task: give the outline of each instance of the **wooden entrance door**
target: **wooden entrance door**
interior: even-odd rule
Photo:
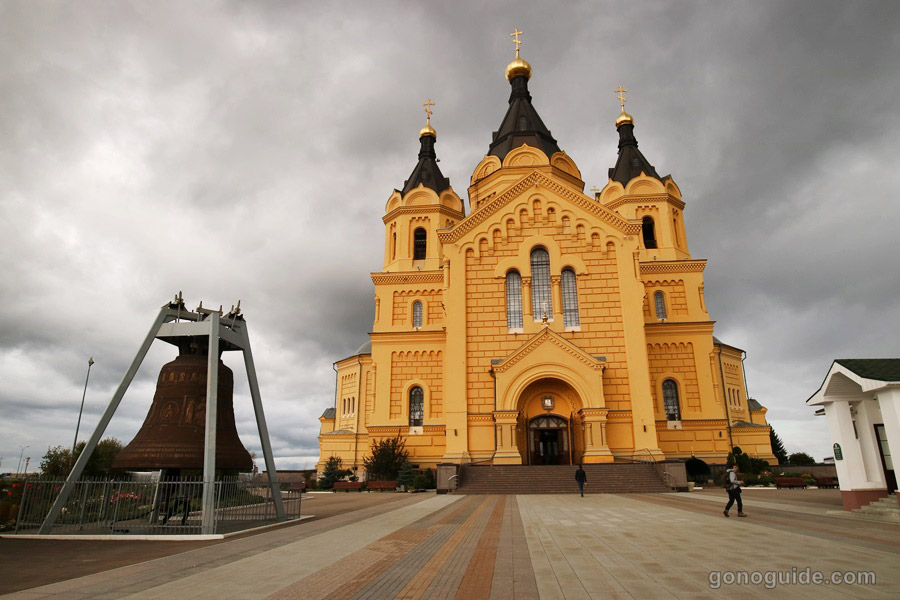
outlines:
[[[529,465],[563,465],[570,464],[570,451],[568,421],[560,417],[547,415],[538,417],[530,421],[528,430],[529,450]]]
[[[874,424],[876,438],[885,475],[888,492],[892,493],[898,489],[896,475],[892,461],[891,450],[888,444],[886,430],[883,424]]]

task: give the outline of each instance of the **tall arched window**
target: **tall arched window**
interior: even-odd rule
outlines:
[[[421,328],[423,320],[423,307],[421,302],[417,301],[413,303],[412,312],[413,313],[412,322],[414,328]]]
[[[540,321],[545,312],[548,318],[552,318],[553,312],[551,284],[550,281],[550,262],[548,252],[543,248],[535,248],[531,253],[532,291],[532,309],[535,321]]]
[[[561,274],[561,282],[562,304],[565,327],[576,327],[580,326],[576,276],[572,269],[564,269]]]
[[[662,386],[664,406],[667,420],[681,420],[680,405],[677,383],[673,379],[668,379],[663,382]]]
[[[506,277],[506,295],[507,317],[508,329],[523,329],[523,310],[522,299],[521,276],[517,271],[510,271]]]
[[[418,386],[413,386],[409,392],[409,426],[422,426],[424,421],[424,393],[422,388]]]
[[[655,230],[653,218],[646,216],[642,220],[642,230],[644,246],[647,249],[657,249],[657,243],[655,235]]]
[[[414,232],[414,239],[413,260],[423,260],[426,258],[427,240],[427,231],[423,228],[417,228]]]
[[[656,316],[659,320],[666,319],[667,315],[665,301],[665,294],[661,291],[656,291],[654,294],[654,301]]]

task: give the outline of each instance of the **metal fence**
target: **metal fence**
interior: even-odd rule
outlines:
[[[201,534],[203,483],[200,477],[171,480],[121,480],[83,479],[77,482],[53,529],[52,534],[136,535],[180,535]],[[234,477],[217,480],[214,484],[214,517],[216,533],[226,533],[277,522],[272,494],[268,482]],[[62,479],[30,479],[25,483],[16,525],[16,533],[33,534],[37,532],[64,483]],[[300,517],[301,492],[282,485],[282,497],[286,520]]]

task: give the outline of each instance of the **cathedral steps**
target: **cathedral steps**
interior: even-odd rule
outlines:
[[[578,488],[574,478],[577,466],[564,465],[542,466],[508,465],[466,465],[461,468],[459,486],[455,492],[461,494],[551,494],[578,493]],[[584,465],[587,478],[585,493],[656,493],[671,491],[661,480],[651,464],[613,463],[609,464]]]

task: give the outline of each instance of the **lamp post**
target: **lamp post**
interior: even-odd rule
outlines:
[[[77,423],[76,427],[75,438],[73,445],[71,456],[74,465],[75,459],[75,453],[77,444],[77,440],[83,409],[90,372],[91,367],[94,363],[93,358],[89,357],[88,366],[86,378],[84,386],[83,395]]]
[[[16,478],[19,476],[23,457],[24,455],[24,450],[30,447],[29,445],[23,446],[19,445],[21,446],[17,446],[20,448],[20,456],[19,461],[17,465]]]

